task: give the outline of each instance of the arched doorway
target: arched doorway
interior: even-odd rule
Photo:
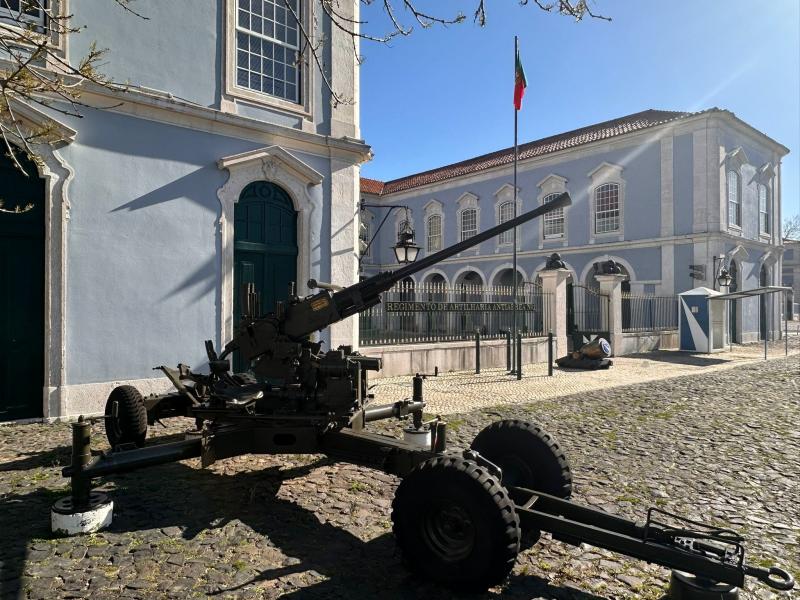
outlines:
[[[243,188],[234,210],[234,323],[238,323],[241,316],[241,290],[244,283],[253,283],[260,298],[261,313],[265,314],[274,311],[277,301],[287,301],[290,283],[296,282],[297,270],[297,215],[290,197],[280,186],[264,181],[256,181]],[[235,357],[234,364],[237,371],[246,369],[246,365],[241,364]]]
[[[423,281],[423,293],[421,296],[424,301],[431,302],[446,302],[448,294],[447,282],[443,275],[436,273],[432,273],[427,275]],[[446,334],[448,330],[447,323],[447,314],[439,311],[434,311],[426,313],[425,320],[425,326],[428,333],[435,333],[441,336]]]
[[[733,300],[729,301],[729,330],[730,342],[734,343],[738,342],[737,313],[741,301]],[[737,263],[731,259],[728,270],[731,280],[729,287],[729,292],[734,292],[739,291],[739,269]]]
[[[45,183],[40,177],[36,165],[19,152],[17,157],[25,172],[20,172],[9,157],[0,152],[0,198],[3,202],[0,212],[0,420],[41,417],[43,413],[44,357],[44,261]]]
[[[762,293],[759,297],[760,326],[759,331],[759,339],[764,340],[768,338],[769,321],[768,317],[767,300],[767,295]],[[766,265],[762,265],[760,272],[759,283],[760,287],[765,287],[769,285],[769,271]]]
[[[463,272],[457,276],[454,283],[453,296],[454,301],[462,303],[465,307],[473,303],[481,303],[484,299],[484,293],[483,278],[481,274],[475,271],[470,270]],[[470,310],[464,310],[458,314],[456,324],[464,338],[477,329],[485,330],[485,325],[488,321],[485,315],[478,311]]]

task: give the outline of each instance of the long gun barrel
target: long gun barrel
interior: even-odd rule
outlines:
[[[294,338],[300,338],[326,326],[363,311],[380,302],[380,294],[390,289],[394,284],[415,273],[423,270],[463,251],[554,210],[571,205],[570,195],[565,192],[552,201],[539,207],[442,250],[393,271],[382,272],[332,294],[326,289],[290,307],[284,325],[284,332]]]

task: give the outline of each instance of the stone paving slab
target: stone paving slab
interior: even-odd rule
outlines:
[[[690,354],[674,350],[653,352],[612,358],[614,365],[608,370],[586,371],[554,368],[553,376],[549,378],[545,362],[524,366],[522,380],[507,374],[506,369],[483,369],[478,376],[472,371],[450,372],[427,378],[423,387],[428,412],[441,415],[454,414],[476,409],[508,404],[527,403],[533,400],[546,400],[572,394],[590,394],[598,390],[645,382],[653,382],[685,375],[697,374],[736,367],[749,363],[764,362],[764,344],[735,345],[732,351],[713,354]],[[407,376],[374,379],[371,388],[379,404],[394,402],[411,396],[411,378]],[[783,340],[769,343],[768,357],[774,358],[784,356],[785,349]],[[789,355],[794,356],[800,351],[800,335],[789,334]],[[368,355],[368,347],[362,351]]]
[[[195,459],[108,478],[103,485],[116,501],[115,521],[107,532],[72,538],[51,538],[48,509],[54,500],[68,492],[59,467],[69,462],[69,426],[33,424],[0,427],[0,597],[5,598],[325,598],[455,598],[451,592],[412,578],[403,567],[391,534],[390,511],[397,479],[366,468],[333,463],[320,456],[248,456],[222,461],[203,471]],[[637,520],[652,506],[736,528],[747,536],[749,555],[758,565],[781,564],[800,574],[800,358],[792,357],[697,373],[684,377],[612,388],[449,415],[451,447],[466,447],[482,427],[499,418],[522,418],[539,423],[559,438],[573,466],[576,500]],[[545,537],[520,555],[508,584],[489,591],[486,598],[607,600],[623,598],[660,599],[669,573],[664,569],[584,545],[575,548]],[[749,584],[742,599],[800,598],[800,593],[774,595],[765,587]],[[175,419],[164,429],[156,427],[150,436],[171,435],[191,426],[189,420]],[[105,447],[100,426],[94,437],[96,448]]]

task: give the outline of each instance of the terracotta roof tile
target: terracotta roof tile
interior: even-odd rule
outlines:
[[[519,145],[519,159],[523,160],[601,140],[612,138],[694,115],[699,113],[653,110],[648,110]],[[363,192],[380,195],[394,193],[511,163],[513,159],[513,146],[505,149],[449,165],[385,182],[365,178],[361,178],[361,188]]]
[[[361,177],[360,180],[360,189],[362,193],[365,193],[379,195],[383,192],[384,184],[383,182],[377,180]]]

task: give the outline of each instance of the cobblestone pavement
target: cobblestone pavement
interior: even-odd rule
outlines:
[[[736,367],[746,363],[757,363],[764,360],[764,344],[734,345],[732,351],[715,354],[689,354],[675,350],[615,357],[613,368],[606,370],[588,371],[555,369],[552,377],[547,376],[547,364],[542,363],[523,366],[523,379],[519,382],[504,369],[482,369],[480,376],[471,371],[441,373],[438,377],[426,379],[425,394],[428,412],[444,415],[454,414],[493,406],[551,399],[570,394],[594,393],[598,390],[631,384],[661,380],[686,375]],[[411,378],[407,376],[373,379],[372,391],[381,403],[394,401],[411,396]],[[785,356],[786,347],[783,340],[769,343],[768,358]],[[790,355],[796,354],[800,348],[800,335],[790,331],[788,350]],[[362,353],[369,355],[366,347]]]
[[[190,597],[299,598],[452,598],[450,592],[411,578],[400,563],[391,534],[390,507],[397,479],[368,469],[331,463],[321,457],[244,457],[222,461],[202,471],[196,459],[111,478],[104,483],[117,505],[111,530],[89,536],[54,539],[48,533],[49,506],[67,491],[58,469],[69,460],[69,426],[32,424],[0,427],[0,596],[36,598],[185,598]],[[570,458],[576,482],[576,500],[631,518],[640,518],[651,504],[690,517],[733,526],[747,536],[750,560],[761,565],[782,564],[800,576],[800,425],[800,359],[796,356],[688,376],[449,416],[452,446],[465,447],[482,427],[502,416],[538,422],[558,437]],[[622,598],[660,599],[668,576],[667,570],[587,546],[571,547],[544,537],[537,545],[521,554],[507,585],[490,591],[487,597],[598,600]],[[742,598],[773,598],[766,587],[750,584]],[[190,424],[183,419],[165,429],[155,428],[155,435],[171,434]],[[95,446],[103,447],[101,431],[95,432]],[[796,592],[773,597],[800,598]]]

